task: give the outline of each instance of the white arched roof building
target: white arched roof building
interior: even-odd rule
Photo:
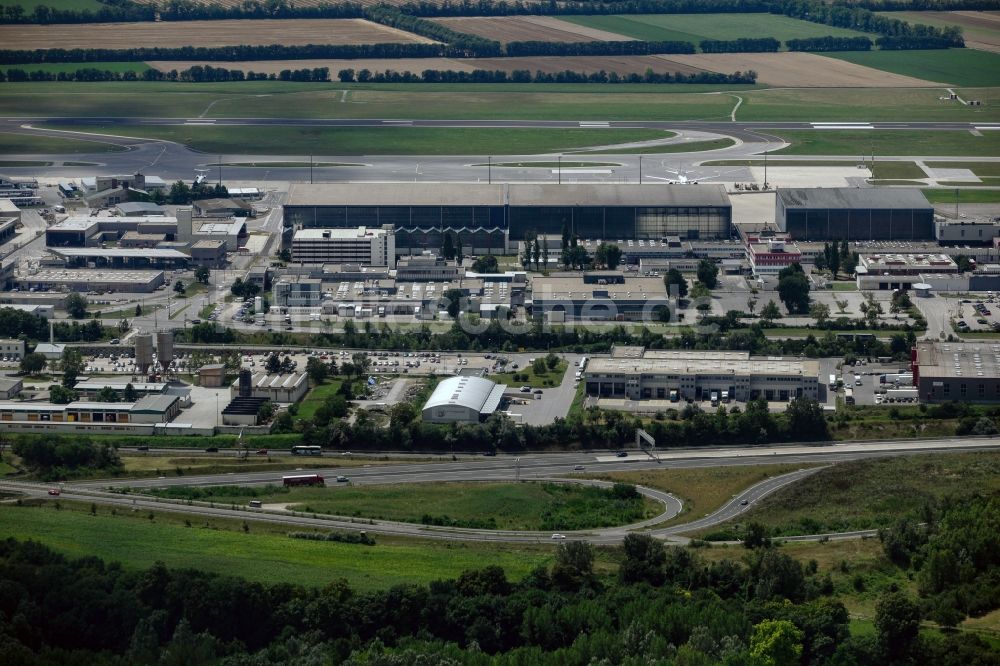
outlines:
[[[422,409],[422,417],[425,422],[434,423],[478,423],[496,411],[507,387],[483,378],[471,376],[457,376],[444,379],[439,383]]]

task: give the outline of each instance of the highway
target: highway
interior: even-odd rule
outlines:
[[[1000,448],[1000,438],[950,438],[916,441],[896,441],[741,448],[725,448],[674,450],[653,455],[633,450],[624,459],[612,454],[581,453],[533,454],[477,458],[454,461],[423,463],[404,462],[363,467],[308,470],[326,476],[335,493],[337,473],[349,475],[351,485],[378,485],[425,482],[476,481],[552,480],[569,475],[599,475],[614,471],[787,463],[819,466],[848,460],[923,452],[971,451]],[[387,521],[360,522],[356,519],[325,518],[303,513],[216,506],[109,492],[126,487],[136,491],[155,487],[223,485],[258,485],[281,482],[284,471],[66,483],[62,485],[62,498],[122,506],[313,527],[361,530],[374,534],[455,540],[477,540],[507,542],[535,542],[551,540],[551,534],[531,531],[498,531],[445,528]],[[619,543],[628,532],[641,530],[663,540],[685,542],[684,533],[711,527],[735,518],[768,495],[789,484],[805,479],[821,467],[811,467],[765,480],[741,492],[711,515],[681,524],[660,528],[655,526],[681,514],[682,502],[668,493],[641,487],[640,492],[664,505],[661,515],[637,524],[597,530],[565,533],[566,538],[601,544]],[[51,485],[3,481],[0,487],[44,498]],[[571,478],[570,482],[596,484],[589,480]],[[807,538],[818,539],[832,535],[813,535]]]

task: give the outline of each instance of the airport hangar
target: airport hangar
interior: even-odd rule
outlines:
[[[788,233],[792,240],[825,241],[853,241],[884,240],[903,241],[935,239],[934,208],[918,188],[789,188],[777,190],[775,221],[780,230]]]
[[[458,234],[464,254],[499,254],[516,250],[517,243],[529,234],[561,234],[564,227],[579,238],[660,239],[675,235],[687,239],[724,239],[732,237],[732,207],[723,185],[523,184],[437,183],[346,184],[293,184],[284,208],[285,230],[281,245],[289,248],[294,232],[301,229],[379,227],[393,225],[397,254],[417,254],[442,247],[444,232]]]

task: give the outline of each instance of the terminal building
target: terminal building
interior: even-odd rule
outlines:
[[[934,209],[918,188],[792,188],[777,190],[775,220],[779,229],[795,240],[823,241],[896,240],[935,240]]]
[[[498,409],[507,387],[484,378],[471,376],[457,376],[441,380],[422,409],[422,421],[430,423],[459,423],[474,424],[485,420]]]
[[[465,254],[499,254],[511,251],[529,234],[561,234],[564,227],[579,238],[660,239],[670,236],[685,238],[729,238],[732,233],[732,206],[723,186],[582,184],[505,184],[395,183],[391,186],[359,184],[293,184],[283,213],[287,230],[283,245],[289,247],[295,230],[393,226],[396,237],[396,251],[402,255],[441,249],[445,232],[456,233]]]
[[[917,388],[920,402],[944,402],[953,401],[979,403],[1000,403],[1000,344],[993,342],[951,342],[919,341],[912,352],[912,370],[914,384]]]
[[[748,352],[732,351],[705,351],[645,350],[640,347],[615,346],[610,358],[592,358],[585,371],[585,393],[590,396],[634,400],[708,400],[714,391],[722,396],[724,391],[731,399],[744,402],[761,398],[771,402],[785,402],[802,397],[819,400],[819,361],[794,358],[750,357]]]

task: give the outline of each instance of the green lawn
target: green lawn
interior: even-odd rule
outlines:
[[[929,161],[925,163],[928,167],[938,169],[967,169],[973,172],[977,176],[985,178],[995,178],[1000,177],[1000,162],[972,162],[950,161]]]
[[[589,154],[663,154],[676,153],[699,152],[727,148],[735,144],[734,140],[727,138],[723,139],[705,140],[628,149],[615,149],[580,151]]]
[[[80,62],[76,63],[39,63],[0,65],[0,70],[7,71],[13,69],[18,69],[28,72],[33,72],[37,71],[56,74],[64,72],[74,72],[80,69],[94,69],[119,73],[132,72],[141,73],[152,68],[143,62]]]
[[[299,404],[299,408],[296,418],[300,420],[311,420],[315,414],[316,410],[324,403],[327,398],[336,395],[341,388],[342,382],[338,379],[327,379],[327,383],[311,388]]]
[[[109,507],[99,506],[97,517],[88,515],[89,507],[63,502],[59,512],[48,501],[42,508],[0,505],[0,523],[5,537],[36,540],[71,557],[92,556],[123,563],[126,568],[139,570],[161,561],[171,567],[194,568],[271,584],[290,583],[319,588],[338,578],[345,578],[358,590],[385,589],[398,584],[425,584],[433,580],[456,577],[461,571],[495,565],[502,566],[511,578],[520,579],[536,566],[551,563],[551,548],[521,545],[432,542],[376,537],[376,547],[287,538],[288,527],[249,522],[249,533],[244,533],[240,521],[188,517],[192,525],[186,528],[183,515],[155,511],[153,521],[148,519],[149,512],[133,512],[119,508],[114,516]]]
[[[169,126],[129,127],[97,125],[87,127],[87,131],[159,138],[182,143],[196,150],[211,153],[241,153],[359,155],[396,155],[503,154],[531,154],[557,152],[591,146],[659,139],[665,135],[660,131],[640,129],[492,129],[470,128],[408,128],[402,127],[356,128],[271,127],[265,132],[258,127],[248,126],[207,127],[203,126]]]
[[[172,488],[157,492],[161,496],[198,499],[223,504],[245,505],[252,497],[266,504],[282,504],[307,513],[463,527],[520,530],[576,530],[627,524],[657,515],[663,509],[658,503],[640,498],[628,500],[613,499],[610,490],[566,484],[540,483],[439,483],[351,487],[330,479],[332,488],[276,488],[269,494],[239,494],[246,488],[222,487],[207,489]],[[214,500],[203,495],[212,492],[223,494]]]
[[[939,120],[962,122],[980,122],[1000,120],[1000,91],[996,88],[978,88],[960,92],[965,99],[982,99],[984,106],[976,107],[965,106],[955,101],[939,99],[946,94],[942,88],[898,88],[888,89],[866,88],[794,88],[755,90],[738,93],[744,100],[737,112],[737,121],[796,120],[806,122],[837,121],[858,121]]]
[[[864,33],[767,13],[726,13],[722,14],[665,14],[561,16],[561,20],[624,35],[636,39],[648,41],[685,41],[697,44],[703,40],[730,40],[749,37],[758,38],[773,37],[782,41],[794,38],[806,38],[828,36],[848,37],[863,36]]]
[[[870,159],[874,145],[877,164],[879,155],[937,155],[1000,156],[1000,137],[993,133],[986,133],[982,136],[976,136],[968,132],[956,131],[876,130],[780,130],[775,132],[783,139],[791,143],[790,147],[774,152],[783,155],[856,155]]]
[[[959,203],[973,204],[982,203],[1000,203],[1000,190],[996,189],[958,189],[958,196]],[[956,188],[924,188],[922,191],[930,203],[954,203],[956,199]]]
[[[835,58],[885,71],[931,81],[961,86],[979,87],[1000,86],[1000,54],[970,49],[950,49],[946,50],[926,50],[843,52],[824,54]]]
[[[757,503],[739,522],[755,521],[764,524],[780,535],[806,534],[879,528],[906,516],[918,520],[921,508],[929,501],[978,493],[994,493],[1000,490],[1000,452],[911,455],[841,463],[818,472],[805,481],[785,487]],[[725,530],[725,525],[708,531]]]
[[[512,387],[523,386],[530,386],[534,388],[543,388],[557,386],[561,383],[568,366],[567,361],[561,361],[555,369],[548,369],[542,374],[536,374],[530,364],[515,371],[489,375],[492,381],[505,384]],[[520,379],[514,379],[515,374],[519,375]],[[528,375],[526,380],[523,376]]]
[[[71,138],[61,138],[46,136],[0,132],[0,154],[36,153],[41,154],[58,154],[67,153],[71,154],[120,152],[125,149],[120,146],[99,141],[88,141]]]
[[[892,161],[880,162],[876,160],[873,170],[873,177],[876,179],[906,179],[925,178],[929,176],[923,169],[914,162],[898,161]]]

